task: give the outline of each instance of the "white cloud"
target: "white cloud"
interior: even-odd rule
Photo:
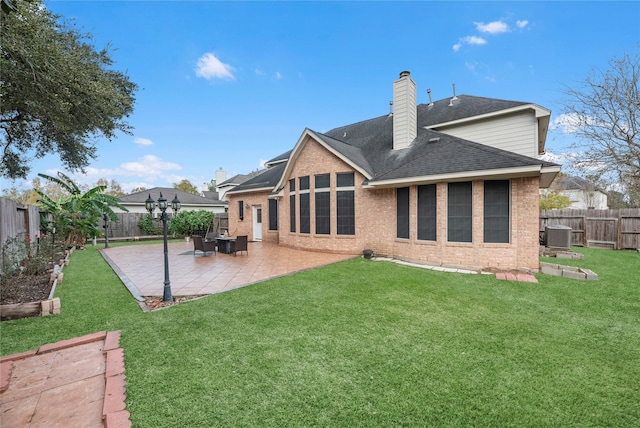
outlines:
[[[556,117],[553,121],[551,125],[551,130],[558,130],[564,134],[572,134],[578,131],[580,127],[586,123],[590,122],[590,119],[585,117],[580,116],[574,113],[569,114],[562,114]]]
[[[282,74],[280,72],[276,72],[275,74],[275,78],[278,79],[282,79]]]
[[[134,162],[127,162],[123,163],[114,171],[119,175],[123,175],[147,177],[156,177],[162,175],[162,171],[173,170],[182,170],[182,167],[176,163],[163,161],[158,157],[154,155],[146,155],[141,158],[140,161]]]
[[[502,21],[494,21],[486,24],[481,22],[475,22],[476,29],[482,33],[497,34],[503,33],[509,31],[508,25]]]
[[[148,146],[153,145],[153,142],[149,139],[139,137],[135,137],[137,138],[134,138],[134,142],[136,145],[143,146]]]
[[[516,23],[517,27],[521,29],[525,28],[528,24],[529,23],[528,20],[517,20]]]
[[[255,70],[254,68],[254,73],[259,76],[261,76],[265,74],[265,72],[260,69],[256,68]]]
[[[483,45],[487,43],[487,41],[481,37],[475,36],[467,36],[465,37],[460,39],[459,42],[454,45],[453,46],[453,50],[457,52],[464,45]]]
[[[202,77],[208,80],[217,78],[227,80],[236,80],[232,73],[235,69],[231,66],[223,63],[212,53],[206,53],[198,59],[195,72],[198,77]]]

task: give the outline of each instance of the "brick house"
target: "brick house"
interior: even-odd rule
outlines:
[[[320,133],[305,129],[292,150],[269,161],[264,172],[226,193],[229,204],[229,232],[233,235],[247,234],[251,240],[263,240],[295,248],[357,254],[368,248],[378,255],[437,264],[475,267],[522,268],[538,271],[539,233],[539,188],[547,188],[560,170],[560,165],[536,159],[544,150],[550,111],[535,104],[462,95],[416,106],[416,85],[408,72],[402,72],[393,85],[393,113]]]

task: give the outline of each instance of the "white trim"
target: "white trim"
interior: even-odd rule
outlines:
[[[543,172],[541,165],[532,165],[529,166],[499,169],[468,171],[446,174],[433,175],[403,178],[370,182],[362,187],[369,188],[375,188],[394,187],[407,185],[426,184],[441,182],[466,181],[479,178],[483,179],[510,178],[524,177]]]
[[[508,114],[527,110],[534,110],[536,119],[541,117],[550,116],[551,111],[536,104],[526,104],[523,105],[507,109],[500,110],[480,115],[472,116],[452,121],[439,123],[432,125],[422,127],[425,129],[436,129],[478,120],[499,116],[508,115]]]
[[[250,193],[264,191],[273,191],[273,187],[269,186],[269,187],[256,188],[241,190],[234,191],[232,190],[225,193],[225,195],[236,195],[246,193]]]
[[[292,169],[304,145],[306,145],[310,138],[340,159],[355,170],[363,175],[366,179],[370,179],[371,175],[350,159],[346,157],[325,143],[322,139],[318,137],[316,133],[306,127],[290,155],[285,168],[280,179],[274,188],[277,189],[283,186],[288,179]]]

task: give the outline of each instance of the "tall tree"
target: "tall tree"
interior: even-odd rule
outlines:
[[[173,186],[176,189],[186,192],[194,194],[198,194],[198,190],[196,186],[192,184],[189,180],[185,179],[183,179],[178,183],[174,183]]]
[[[566,130],[578,138],[574,148],[584,149],[574,163],[575,167],[584,171],[596,171],[600,174],[615,172],[619,181],[626,185],[629,194],[639,193],[640,184],[640,51],[633,54],[625,54],[620,58],[614,58],[609,63],[609,69],[605,71],[594,69],[585,79],[574,87],[565,87],[566,99],[563,104],[563,113],[561,117]]]
[[[113,179],[109,182],[107,179],[101,178],[96,182],[95,186],[104,186],[106,190],[103,192],[106,194],[118,197],[124,196],[125,194],[121,186],[117,181]]]
[[[48,11],[41,0],[13,0],[3,4],[2,21],[0,28],[0,68],[2,72],[0,115],[0,175],[10,178],[25,178],[30,168],[30,161],[57,152],[64,166],[71,171],[83,170],[96,155],[96,140],[101,137],[112,140],[118,131],[130,134],[131,128],[125,119],[133,112],[134,94],[138,86],[131,82],[126,74],[108,68],[113,64],[108,47],[97,51],[91,43],[92,35],[82,33],[69,21]]]

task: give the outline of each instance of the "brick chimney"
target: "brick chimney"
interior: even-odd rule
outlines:
[[[393,104],[394,108],[393,121],[393,149],[400,149],[409,147],[411,143],[417,136],[417,116],[416,93],[416,84],[410,76],[410,71],[402,71],[398,80],[394,81],[393,92]]]

